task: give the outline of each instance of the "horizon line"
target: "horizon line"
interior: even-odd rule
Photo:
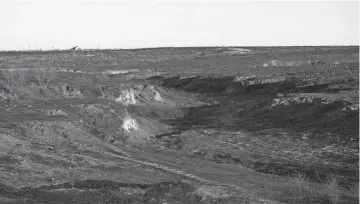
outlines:
[[[78,46],[74,46],[80,48],[77,50],[73,50],[76,51],[93,51],[122,50],[135,50],[152,49],[156,49],[177,48],[250,48],[252,47],[257,48],[286,47],[359,47],[360,45],[261,45],[245,46],[241,46],[235,45],[233,46],[167,46],[151,47],[147,47],[125,48],[82,48]],[[47,48],[43,49],[39,48],[41,49],[0,49],[0,52],[37,52],[58,51],[72,51],[71,48],[64,49],[58,48],[47,49]]]

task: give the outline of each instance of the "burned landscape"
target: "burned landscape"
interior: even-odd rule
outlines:
[[[359,159],[359,47],[224,47],[164,48],[121,50],[89,50],[26,52],[0,52],[0,203],[168,203],[358,203]]]

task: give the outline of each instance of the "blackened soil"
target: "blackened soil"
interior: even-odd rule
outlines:
[[[110,203],[159,203],[163,202],[178,203],[200,203],[201,197],[194,194],[195,188],[185,183],[164,182],[152,184],[123,183],[105,180],[85,180],[73,183],[65,183],[57,185],[43,186],[36,188],[27,188],[17,189],[2,185],[0,188],[0,196],[10,201],[5,203],[57,203]]]
[[[301,140],[301,133],[307,133],[307,142],[314,151],[330,145],[345,148],[358,149],[359,137],[359,118],[358,111],[342,110],[352,103],[345,99],[337,99],[325,104],[320,97],[314,99],[309,103],[271,106],[278,93],[285,95],[299,93],[340,93],[340,91],[354,91],[358,90],[357,79],[345,80],[320,84],[308,84],[303,80],[295,78],[289,78],[282,82],[264,84],[234,83],[232,77],[216,78],[205,78],[195,77],[184,79],[174,77],[160,79],[163,86],[191,92],[206,93],[207,98],[217,102],[209,105],[187,108],[185,116],[179,119],[165,120],[166,123],[176,127],[177,131],[185,131],[193,129],[214,129],[226,131],[245,131],[261,137],[262,130],[271,129],[283,129],[288,131],[295,141]],[[340,185],[348,186],[358,182],[359,168],[349,168],[348,165],[358,164],[358,155],[346,155],[338,156],[338,160],[343,166],[336,166],[320,164],[313,164],[309,165],[295,161],[272,158],[257,157],[253,155],[250,159],[238,158],[230,154],[216,154],[212,156],[212,160],[219,163],[231,163],[240,164],[259,172],[284,176],[295,176],[300,173],[310,180],[318,182],[323,182],[333,175],[340,177]],[[342,83],[347,85],[345,90],[341,88],[333,89],[334,84]],[[232,91],[228,92],[230,86]]]

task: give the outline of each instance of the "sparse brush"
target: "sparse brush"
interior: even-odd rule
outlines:
[[[356,198],[356,200],[359,200],[359,183],[357,183],[353,185],[350,189],[351,196],[354,198]]]
[[[329,200],[332,204],[337,204],[339,201],[339,194],[338,192],[339,188],[337,179],[334,177],[330,177],[325,184],[324,194]]]
[[[22,83],[23,79],[24,79],[24,75],[20,72],[23,72],[19,70],[2,70],[0,76],[0,77],[6,84],[10,89]]]
[[[310,198],[312,192],[311,189],[310,183],[306,181],[307,177],[306,174],[299,172],[295,176],[290,178],[292,185],[293,183],[292,192],[292,199],[294,203],[295,203],[301,200],[308,199]]]
[[[1,81],[0,82],[0,93],[8,94],[12,92],[11,91],[9,87],[4,83]]]
[[[45,73],[44,71],[32,70],[28,70],[25,72],[26,78],[26,82],[29,83],[33,83],[37,85],[38,86],[42,87],[46,87],[48,83],[48,81],[45,75]]]
[[[35,84],[39,89],[40,94],[43,95],[49,92],[49,88],[48,87],[51,81],[58,77],[58,73],[45,70],[46,69],[42,69],[38,70],[28,70],[24,72],[25,77],[24,84],[24,85]]]
[[[96,127],[101,129],[109,133],[115,133],[115,134],[119,131],[120,125],[121,124],[120,121],[115,118],[114,118],[110,115],[103,115],[101,119],[99,118],[95,118],[95,125]]]
[[[293,183],[296,184],[303,184],[306,180],[306,174],[301,172],[299,172],[294,175],[296,176],[292,178]]]
[[[47,138],[47,144],[50,146],[48,147],[52,147],[53,151],[57,152],[61,147],[62,145],[62,141],[56,136],[48,135]]]
[[[54,76],[54,72],[51,72],[44,70],[29,69],[25,70],[21,69],[17,70],[15,69],[11,69],[13,70],[2,70],[0,73],[0,79],[1,79],[10,87],[25,85],[29,85],[29,83],[34,83],[38,86],[43,87],[47,87],[47,86],[52,79],[56,78],[56,76]]]
[[[17,84],[20,77],[17,72],[15,72],[8,70],[4,70],[0,71],[0,106],[11,106],[18,98],[17,94],[15,94],[15,90],[16,84]]]

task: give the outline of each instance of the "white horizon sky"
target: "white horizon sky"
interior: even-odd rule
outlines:
[[[346,2],[342,1],[301,2],[285,1],[274,2],[244,1],[168,1],[159,2],[149,1],[134,1],[96,0],[0,0],[0,50],[19,49],[50,49],[54,48],[65,49],[77,46],[84,48],[115,48],[128,48],[182,46],[282,46],[305,45],[359,45],[359,1]]]

